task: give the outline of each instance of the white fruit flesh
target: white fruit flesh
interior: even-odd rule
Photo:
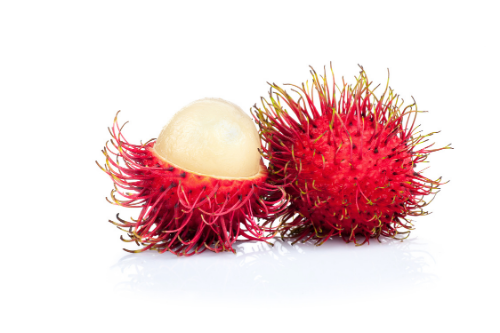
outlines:
[[[161,132],[154,146],[156,153],[166,160],[188,171],[210,176],[229,178],[243,178],[252,177],[258,174],[260,169],[260,155],[258,149],[260,145],[259,135],[251,118],[240,108],[234,104],[220,99],[203,99],[194,102],[177,112]]]

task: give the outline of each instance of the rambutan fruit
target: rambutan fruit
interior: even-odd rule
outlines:
[[[404,101],[387,85],[381,96],[375,96],[375,91],[362,68],[354,86],[343,84],[342,90],[336,86],[332,69],[333,82],[330,88],[325,74],[321,77],[312,69],[312,85],[293,86],[292,90],[299,95],[296,99],[276,84],[270,84],[269,101],[262,97],[262,108],[254,106],[253,114],[260,127],[261,140],[265,143],[262,154],[269,162],[270,183],[284,186],[290,197],[290,205],[275,217],[284,220],[281,230],[282,236],[292,236],[298,241],[315,240],[318,245],[334,236],[341,236],[347,243],[352,241],[360,246],[371,238],[390,237],[401,239],[408,236],[413,224],[409,217],[429,214],[423,208],[430,203],[423,200],[425,196],[437,193],[442,179],[432,180],[422,175],[422,170],[418,171],[419,164],[425,161],[430,153],[451,147],[432,149],[433,144],[426,145],[427,138],[434,133],[424,135],[415,127],[416,115],[420,113],[415,102],[404,107]],[[336,87],[341,95],[336,95]]]
[[[160,252],[169,251],[177,255],[188,256],[210,250],[215,252],[232,251],[234,242],[241,236],[247,239],[264,241],[276,234],[276,228],[272,226],[272,217],[286,205],[286,193],[277,186],[266,183],[267,171],[258,150],[261,146],[259,136],[251,118],[244,113],[238,106],[220,99],[203,99],[190,104],[175,114],[173,118],[163,129],[158,138],[139,145],[129,143],[122,135],[123,126],[118,125],[117,114],[110,132],[112,139],[103,150],[106,160],[104,167],[98,166],[112,178],[114,185],[109,202],[119,206],[141,208],[138,218],[127,221],[117,216],[118,222],[109,221],[128,234],[128,238],[120,237],[124,242],[135,242],[143,248],[131,252],[141,252],[151,248]]]

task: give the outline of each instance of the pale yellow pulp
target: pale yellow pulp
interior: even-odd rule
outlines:
[[[205,175],[229,178],[243,178],[255,176],[259,173],[260,163],[260,154],[258,150],[261,146],[259,136],[252,119],[240,108],[234,104],[221,99],[211,99],[207,98],[193,102],[176,113],[170,121],[162,130],[154,146],[155,151],[167,161],[172,163],[185,170]]]

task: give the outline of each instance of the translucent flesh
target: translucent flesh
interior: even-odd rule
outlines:
[[[250,117],[234,104],[220,99],[204,99],[193,102],[176,113],[171,120],[163,129],[158,137],[154,148],[157,153],[166,160],[188,171],[193,171],[201,174],[219,177],[238,178],[252,177],[259,173],[260,155],[258,150],[261,146],[259,136],[255,126]]]

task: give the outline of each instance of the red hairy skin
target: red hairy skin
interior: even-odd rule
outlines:
[[[123,249],[129,252],[137,253],[150,249],[156,250],[162,253],[168,251],[180,256],[188,256],[208,250],[215,252],[228,251],[234,252],[233,245],[239,236],[252,240],[265,241],[276,234],[277,228],[272,226],[273,215],[281,211],[286,204],[286,193],[277,186],[267,184],[267,171],[263,163],[258,176],[252,178],[234,179],[220,179],[185,171],[161,158],[153,149],[154,139],[140,145],[129,144],[121,132],[124,126],[120,128],[115,117],[114,126],[109,130],[112,137],[111,146],[107,143],[103,151],[107,161],[103,167],[97,163],[101,169],[111,177],[114,183],[114,188],[111,193],[111,200],[107,199],[111,204],[140,209],[139,217],[130,221],[124,220],[117,215],[118,222],[110,221],[127,234],[128,238],[120,237],[124,242],[134,242],[143,248],[134,251]],[[265,220],[265,226],[255,221],[260,219]]]
[[[418,110],[415,102],[403,108],[404,102],[387,86],[381,97],[376,97],[363,69],[354,87],[344,84],[339,97],[335,90],[335,78],[332,71],[333,82],[331,90],[325,75],[320,77],[312,69],[313,83],[309,90],[308,85],[293,86],[298,98],[294,99],[283,89],[274,84],[271,85],[270,100],[262,99],[262,108],[254,107],[254,118],[259,123],[261,140],[265,143],[262,154],[269,162],[270,183],[284,186],[290,197],[290,205],[275,217],[286,221],[281,227],[282,236],[292,236],[298,241],[316,240],[318,246],[331,237],[340,236],[347,242],[354,242],[359,245],[369,242],[369,238],[408,236],[413,226],[408,217],[428,214],[423,208],[430,203],[423,200],[425,196],[437,193],[438,187],[443,184],[440,178],[432,181],[416,171],[416,166],[425,160],[431,152],[449,148],[431,149],[432,144],[426,146],[427,137],[435,133],[423,135],[418,132],[415,123]],[[362,242],[356,239],[361,236]]]

